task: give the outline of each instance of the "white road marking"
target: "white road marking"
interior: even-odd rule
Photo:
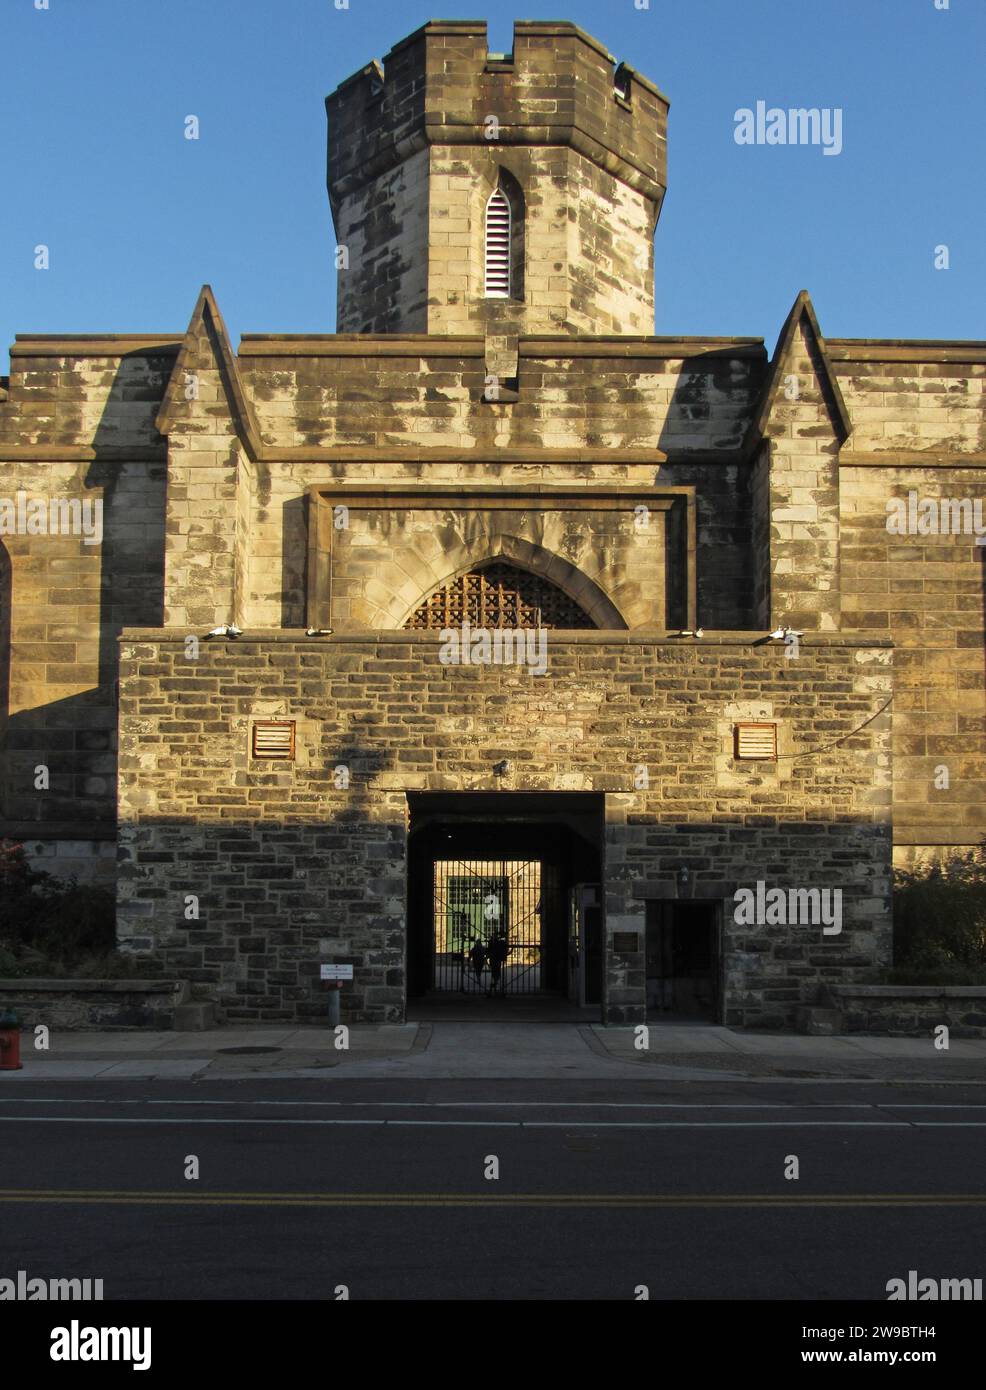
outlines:
[[[0,1097],[0,1103],[90,1105],[227,1106],[238,1106],[246,1108],[269,1106],[300,1107],[443,1109],[448,1108],[478,1109],[483,1108],[504,1109],[525,1108],[548,1109],[631,1109],[635,1110],[688,1109],[705,1110],[709,1109],[752,1110],[785,1109],[873,1109],[879,1102],[802,1104],[794,1103],[712,1103],[694,1102],[680,1103],[575,1101],[569,1102],[509,1101],[467,1101],[445,1102],[291,1100],[216,1100],[203,1099],[91,1098],[78,1099],[41,1097],[37,1098]],[[959,1106],[951,1108],[974,1108]]]
[[[281,1118],[159,1117],[140,1117],[0,1115],[0,1123],[25,1124],[48,1123],[93,1125],[102,1124],[130,1125],[295,1126],[338,1127],[481,1127],[593,1129],[746,1128],[843,1128],[847,1127],[882,1128],[986,1127],[986,1121],[954,1124],[905,1120],[794,1120],[762,1121],[747,1120],[725,1121],[540,1121],[536,1120],[338,1119]]]

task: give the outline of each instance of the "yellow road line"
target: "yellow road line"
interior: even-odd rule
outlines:
[[[77,1190],[0,1190],[0,1204],[43,1204],[54,1203],[186,1206],[329,1207],[525,1207],[663,1209],[732,1207],[736,1208],[861,1207],[986,1207],[986,1194],[670,1194],[406,1193],[165,1192],[161,1191]]]

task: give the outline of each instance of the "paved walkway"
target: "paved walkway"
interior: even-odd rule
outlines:
[[[706,1025],[650,1025],[646,1049],[638,1049],[636,1029],[569,1023],[442,1022],[350,1027],[348,1050],[338,1049],[332,1029],[261,1027],[216,1029],[201,1033],[95,1032],[53,1034],[48,1052],[35,1051],[31,1032],[22,1034],[22,1071],[0,1073],[0,1083],[44,1079],[166,1079],[316,1076],[332,1068],[338,1076],[396,1078],[642,1078],[679,1080],[868,1078],[882,1080],[986,1081],[986,1040],[953,1040],[947,1052],[936,1051],[932,1039],[847,1036],[824,1038],[744,1032]]]

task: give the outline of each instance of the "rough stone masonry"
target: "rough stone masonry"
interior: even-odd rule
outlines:
[[[770,357],[761,339],[654,336],[652,240],[666,186],[667,100],[653,84],[571,23],[517,22],[512,54],[489,54],[483,22],[430,22],[330,95],[328,188],[338,244],[338,334],[245,336],[234,353],[211,289],[203,287],[185,335],[18,336],[0,390],[0,496],[102,502],[100,545],[68,528],[0,533],[1,827],[59,870],[118,885],[120,945],[185,980],[235,1021],[324,1017],[320,960],[353,964],[342,1007],[348,1020],[401,1020],[408,1000],[412,798],[581,794],[603,806],[598,858],[603,911],[599,1012],[609,1023],[644,1020],[654,903],[716,908],[717,1017],[729,1023],[784,1026],[825,988],[867,981],[890,958],[890,864],[975,844],[986,832],[983,547],[966,534],[893,534],[885,523],[894,499],[986,497],[986,343],[825,339],[807,293],[799,293]],[[782,889],[841,889],[845,924],[837,936],[806,925],[736,924],[732,895],[762,880]],[[442,663],[440,632],[487,623],[546,631],[547,668]],[[767,755],[740,757],[747,724],[767,739]],[[228,624],[242,636],[206,638]]]

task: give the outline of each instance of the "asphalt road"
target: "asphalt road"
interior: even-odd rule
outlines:
[[[262,1080],[168,1084],[26,1082],[0,1093],[0,1276],[102,1277],[106,1299],[333,1299],[344,1284],[351,1299],[632,1299],[643,1284],[652,1299],[883,1299],[893,1277],[986,1277],[986,1086],[861,1084],[478,1081]],[[784,1178],[790,1155],[798,1158],[800,1178]],[[191,1154],[198,1159],[198,1178],[185,1178]]]

